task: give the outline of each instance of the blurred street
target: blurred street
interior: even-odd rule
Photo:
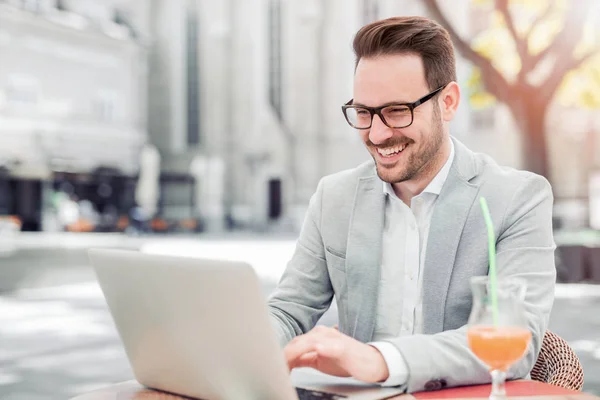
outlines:
[[[64,400],[74,395],[133,378],[129,365],[101,293],[85,255],[85,248],[93,241],[95,247],[112,247],[137,248],[147,252],[242,259],[250,261],[263,281],[266,295],[272,291],[293,249],[293,238],[267,237],[170,237],[161,239],[112,235],[91,236],[55,235],[20,237],[21,249],[8,257],[0,258],[0,269],[2,288],[0,295],[0,399],[5,400]],[[585,391],[600,395],[600,317],[597,312],[600,302],[600,286],[574,284],[558,286],[555,305],[550,324],[551,329],[569,341],[581,359],[586,376]],[[332,326],[336,320],[336,311],[333,307],[320,322]]]

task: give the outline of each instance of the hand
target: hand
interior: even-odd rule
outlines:
[[[290,370],[300,367],[310,367],[330,375],[345,377],[353,377],[361,381],[373,383],[382,382],[388,379],[389,373],[385,360],[379,351],[374,347],[360,342],[344,334],[333,328],[318,326],[306,334],[294,338],[283,350]]]

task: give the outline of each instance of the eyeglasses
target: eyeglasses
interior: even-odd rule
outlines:
[[[348,124],[354,128],[363,130],[371,128],[374,115],[378,115],[383,123],[390,128],[395,129],[408,127],[412,124],[414,117],[414,109],[432,98],[448,85],[444,85],[435,90],[416,101],[412,103],[393,103],[384,105],[380,107],[370,107],[359,105],[352,105],[353,99],[341,107]]]

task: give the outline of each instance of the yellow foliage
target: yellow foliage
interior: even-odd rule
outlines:
[[[600,33],[594,25],[594,21],[590,19],[586,23],[584,27],[583,32],[582,39],[575,48],[574,53],[577,57],[583,56],[588,53],[594,49],[599,47],[600,43]]]
[[[563,27],[564,23],[564,13],[557,14],[555,11],[550,16],[531,28],[528,38],[528,49],[531,55],[538,54],[549,46]]]
[[[542,51],[549,46],[564,26],[566,11],[575,4],[566,0],[557,0],[553,2],[546,0],[510,0],[509,7],[518,35],[526,38],[529,52],[534,55]],[[522,66],[514,41],[500,12],[496,10],[490,13],[489,27],[475,36],[471,43],[473,49],[491,61],[492,65],[510,82],[516,77]],[[595,57],[591,58],[578,69],[570,72],[565,76],[557,93],[557,100],[562,104],[567,106],[589,108],[600,108],[600,53]],[[474,67],[472,74],[467,82],[468,96],[474,108],[485,108],[495,103],[494,97],[484,90],[480,71]],[[574,56],[586,54],[593,48],[600,46],[600,33],[597,22],[587,19],[581,41],[573,44]],[[545,18],[533,27],[533,23],[541,14],[546,12],[548,6],[553,7]],[[488,0],[472,0],[474,5],[487,6],[494,3]]]
[[[491,16],[492,22],[490,28],[478,34],[471,43],[472,48],[479,53],[490,60],[492,64],[507,80],[512,81],[521,69],[521,61],[517,52],[515,43],[507,27],[503,17],[497,10]]]
[[[485,90],[483,83],[480,69],[476,68],[473,68],[471,75],[466,83],[466,86],[471,106],[475,109],[483,109],[496,104],[496,100],[494,96]]]
[[[496,98],[488,92],[473,92],[469,96],[470,103],[473,109],[478,110],[487,108],[496,104]]]
[[[467,80],[466,85],[467,89],[472,90],[481,90],[482,88],[483,82],[482,84],[481,70],[478,68],[474,67],[468,81]]]
[[[579,68],[568,73],[563,80],[557,94],[556,98],[559,103],[566,106],[593,109],[600,108],[600,52],[596,56],[589,59]]]

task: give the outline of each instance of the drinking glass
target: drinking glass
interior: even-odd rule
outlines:
[[[507,370],[525,355],[531,338],[531,333],[528,327],[524,304],[526,289],[526,282],[517,278],[498,278],[495,284],[497,296],[494,300],[492,280],[487,276],[480,276],[471,278],[471,286],[473,298],[473,304],[468,323],[467,336],[470,349],[489,368],[492,379],[492,389],[489,400],[506,400],[505,382]]]

